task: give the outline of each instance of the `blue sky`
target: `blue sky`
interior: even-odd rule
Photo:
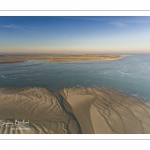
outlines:
[[[68,16],[58,17],[37,17],[25,16],[17,17],[4,17],[0,16],[0,53],[141,53],[150,52],[150,17],[132,17],[126,16],[128,17],[120,16],[122,17],[105,16],[101,17],[93,16],[84,16],[72,17]]]

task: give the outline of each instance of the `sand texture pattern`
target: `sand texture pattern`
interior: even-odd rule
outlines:
[[[109,134],[115,133],[120,134],[139,134],[150,133],[150,101],[145,101],[138,97],[133,97],[121,92],[106,88],[94,87],[79,87],[65,88],[58,91],[48,91],[47,89],[34,87],[36,88],[24,88],[20,89],[8,88],[0,88],[0,133],[4,134],[15,133],[19,133],[23,134],[27,133],[32,134],[45,134],[49,133],[60,134],[76,134],[80,133],[87,134],[98,134],[96,133]],[[25,123],[15,124],[15,120],[22,120],[29,121],[29,123]]]

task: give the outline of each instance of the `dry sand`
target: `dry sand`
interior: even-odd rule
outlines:
[[[7,56],[1,56],[0,59],[0,64],[2,64],[17,63],[29,60],[43,60],[49,62],[64,62],[81,61],[87,61],[102,60],[100,59],[107,60],[115,60],[123,57],[121,56],[123,55],[11,55],[13,56],[9,55],[5,55]]]
[[[145,101],[140,98],[133,97],[117,91],[111,89],[95,87],[79,87],[65,88],[61,90],[55,92],[51,92],[43,88],[39,88],[24,88],[20,89],[2,88],[0,90],[0,132],[3,133],[60,133],[66,134],[69,133],[78,134],[76,133],[91,134],[99,133],[108,134],[114,133],[123,134],[138,134],[150,133],[150,101]],[[28,121],[29,119],[29,124],[25,124],[15,125],[15,119]]]

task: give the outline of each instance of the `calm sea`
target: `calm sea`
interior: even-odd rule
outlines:
[[[138,95],[145,98],[150,99],[150,54],[140,54],[138,55],[132,55],[124,57],[124,58],[113,61],[107,61],[103,60],[97,61],[75,62],[59,62],[59,63],[40,61],[28,61],[20,63],[12,64],[6,64],[0,65],[0,87],[27,87],[25,86],[35,87],[37,86],[46,88],[50,90],[55,90],[60,89],[66,87],[70,87],[78,85],[83,86],[94,86],[107,87],[115,89],[124,91],[130,94]]]

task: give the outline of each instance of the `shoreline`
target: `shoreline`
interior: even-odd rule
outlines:
[[[55,91],[50,91],[44,88],[39,87],[13,88],[0,88],[0,129],[1,133],[7,133],[11,131],[9,127],[9,131],[2,124],[2,119],[5,124],[10,121],[13,125],[15,119],[20,120],[24,119],[30,121],[29,126],[30,130],[25,130],[21,131],[15,130],[12,132],[25,134],[26,133],[30,134],[41,133],[52,133],[56,134],[58,133],[65,134],[69,133],[76,134],[80,133],[87,134],[139,134],[150,133],[150,117],[149,119],[150,111],[150,101],[147,101],[139,97],[137,98],[115,90],[102,87],[81,87],[76,86],[69,88],[65,88]],[[27,127],[22,125],[20,126],[18,125],[17,127]]]
[[[13,56],[1,56],[0,59],[0,64],[5,64],[18,63],[30,60],[42,60],[48,62],[73,62],[84,61],[88,61],[105,60],[115,60],[120,59],[124,57],[123,55],[50,55],[46,56],[40,55],[30,55],[32,56],[28,55],[27,56],[21,55],[19,56],[17,55]]]
[[[23,61],[3,61],[1,62],[0,60],[0,65],[3,64],[11,64],[25,62]]]

